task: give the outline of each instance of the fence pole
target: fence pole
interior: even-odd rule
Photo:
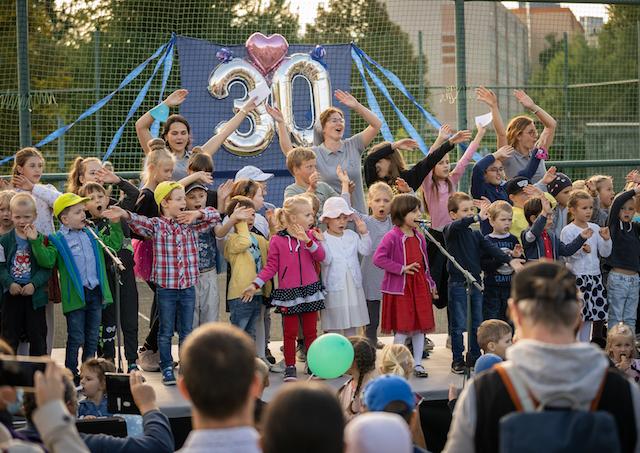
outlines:
[[[637,98],[638,106],[638,113],[639,135],[639,140],[640,138],[640,21],[637,21],[637,47],[638,45],[637,51],[638,55],[637,62],[638,86],[638,100]]]
[[[28,0],[17,0],[16,7],[17,55],[17,63],[19,99],[19,119],[20,147],[27,147],[32,145],[31,132],[31,122],[30,103],[29,99],[30,93],[29,66],[28,43]]]
[[[564,105],[564,110],[565,124],[563,128],[564,130],[565,141],[564,146],[565,152],[570,145],[568,137],[571,133],[570,118],[570,106],[569,91],[568,87],[569,83],[569,61],[568,38],[568,33],[564,31],[563,36],[564,67],[563,70],[563,83]]]
[[[100,92],[101,78],[100,57],[101,59],[100,50],[100,30],[98,26],[94,33],[94,79],[95,101],[96,103],[101,99]],[[101,145],[101,112],[98,110],[95,114],[95,136],[96,156],[102,156]]]
[[[418,30],[418,53],[419,51],[418,68],[419,76],[418,87],[419,103],[424,106],[425,100],[424,73],[424,67],[423,38],[423,34],[422,30]],[[421,120],[420,122],[419,133],[424,139],[426,135],[426,130],[425,126],[426,120]]]
[[[456,43],[456,64],[457,100],[457,129],[462,130],[467,129],[467,97],[466,64],[465,20],[464,7],[464,0],[455,0],[455,21]],[[461,178],[460,190],[467,191],[467,178]],[[461,147],[457,146],[457,155],[458,161],[462,156]]]

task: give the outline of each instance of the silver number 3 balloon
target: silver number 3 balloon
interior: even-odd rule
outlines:
[[[271,85],[273,102],[282,112],[286,126],[292,137],[293,144],[299,146],[313,146],[313,128],[319,118],[320,113],[331,106],[331,86],[328,72],[325,67],[306,54],[294,54],[284,60],[273,74],[273,81]],[[209,77],[209,93],[217,99],[227,98],[231,87],[239,83],[245,90],[242,98],[234,100],[234,112],[238,111],[248,100],[248,93],[260,83],[267,83],[263,75],[251,64],[240,58],[233,58],[230,62],[219,64]],[[275,132],[275,122],[266,111],[265,100],[249,114],[250,129],[244,132],[237,130],[224,141],[225,148],[236,155],[255,155],[265,150],[273,140]],[[312,120],[307,128],[296,124],[293,109],[293,81],[299,77],[305,79],[308,85],[312,109]],[[215,129],[216,134],[225,123],[221,122]]]

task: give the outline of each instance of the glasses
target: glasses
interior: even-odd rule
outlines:
[[[491,167],[487,169],[486,172],[494,172],[499,174],[500,173],[504,173],[504,167]]]

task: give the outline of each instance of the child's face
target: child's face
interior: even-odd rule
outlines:
[[[629,359],[632,357],[633,347],[633,343],[632,339],[626,336],[618,335],[611,338],[610,355],[614,362],[619,363],[622,355]]]
[[[255,220],[255,214],[256,214],[254,209],[250,209],[250,215],[248,219],[246,220],[249,230],[254,226]]]
[[[500,357],[504,360],[506,360],[506,351],[512,344],[512,336],[510,332],[501,337],[497,343],[490,342],[494,345],[494,349],[492,352]]]
[[[306,230],[308,230],[314,226],[315,222],[315,217],[311,205],[304,204],[299,206],[296,211],[291,220],[299,225]]]
[[[574,219],[580,222],[587,222],[591,219],[593,210],[593,200],[582,200],[578,200],[576,206],[570,209],[571,214],[573,215]]]
[[[294,171],[294,177],[298,178],[304,182],[305,184],[309,184],[310,177],[313,173],[317,171],[316,159],[310,159],[312,160],[303,161],[299,167],[293,169]]]
[[[504,173],[504,168],[502,162],[496,161],[490,166],[489,166],[485,172],[485,182],[494,185],[498,185],[502,182]]]
[[[373,192],[369,192],[368,205],[371,210],[373,216],[377,219],[381,220],[386,218],[389,214],[392,200],[392,196],[383,190],[379,190],[372,193]]]
[[[13,227],[12,216],[8,202],[0,204],[0,226],[4,231]]]
[[[510,231],[512,223],[512,214],[504,211],[499,211],[495,218],[489,220],[495,234],[505,234]]]
[[[93,192],[85,195],[91,199],[85,203],[85,208],[90,213],[93,218],[102,218],[102,213],[108,206],[109,200],[105,193],[97,190]]]
[[[164,162],[161,162],[153,168],[153,172],[155,183],[158,184],[162,182],[171,180],[174,168],[174,162],[168,160]]]
[[[566,207],[568,202],[569,196],[574,187],[570,186],[567,186],[569,187],[566,187],[558,193],[555,197],[556,200],[561,206]]]
[[[104,392],[104,388],[99,379],[97,373],[90,369],[83,368],[81,371],[81,378],[80,383],[82,387],[82,391],[84,395],[88,398],[92,398],[99,394],[100,392]]]
[[[202,189],[193,189],[186,194],[186,209],[191,210],[198,210],[203,208],[206,206],[207,192]]]
[[[462,200],[458,205],[458,209],[456,212],[450,211],[449,213],[450,217],[454,220],[462,219],[467,217],[471,217],[475,214],[472,200]]]
[[[79,203],[66,209],[64,213],[60,216],[60,220],[62,224],[73,230],[78,230],[84,228],[86,224],[85,223],[86,218],[85,209],[84,203]]]
[[[39,182],[43,172],[44,162],[39,156],[33,156],[28,158],[23,166],[17,166],[18,173],[26,177],[31,183],[35,184]]]
[[[327,218],[323,221],[327,224],[327,229],[329,232],[339,236],[343,235],[347,225],[350,216],[342,213],[339,217],[335,218]]]
[[[597,191],[599,196],[600,202],[603,207],[608,208],[611,206],[615,194],[613,186],[613,183],[611,179],[604,179],[598,186]]]
[[[380,178],[384,178],[388,176],[390,171],[391,161],[391,160],[387,158],[383,158],[378,161],[375,165],[376,171],[377,176]]]
[[[619,219],[624,222],[631,222],[635,213],[635,199],[630,199],[625,202],[619,212]]]
[[[17,232],[24,235],[24,227],[34,222],[36,217],[36,213],[31,206],[22,206],[18,205],[20,206],[15,206],[11,214],[11,220]]]
[[[438,179],[445,179],[449,176],[450,170],[450,163],[449,156],[447,155],[437,163],[433,170],[434,176]]]
[[[172,190],[170,194],[161,202],[163,216],[174,219],[178,216],[178,214],[186,209],[186,199],[185,194],[183,189],[176,188]]]
[[[421,214],[417,206],[416,208],[405,215],[403,227],[404,226],[412,228],[416,228],[418,227],[417,220],[420,216]]]
[[[97,182],[96,176],[96,172],[102,168],[102,165],[96,161],[92,160],[84,163],[84,173],[80,177],[80,181],[83,185],[88,182]]]
[[[256,210],[258,211],[263,208],[264,204],[264,190],[261,184],[258,188],[256,192],[256,193],[252,199],[253,202]]]

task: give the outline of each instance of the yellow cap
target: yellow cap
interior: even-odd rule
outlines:
[[[175,189],[184,189],[180,183],[172,181],[164,181],[159,184],[154,191],[154,199],[158,205]]]
[[[63,210],[74,205],[88,201],[91,198],[85,197],[81,197],[73,193],[64,193],[58,197],[54,202],[53,207],[53,213],[57,218]]]

